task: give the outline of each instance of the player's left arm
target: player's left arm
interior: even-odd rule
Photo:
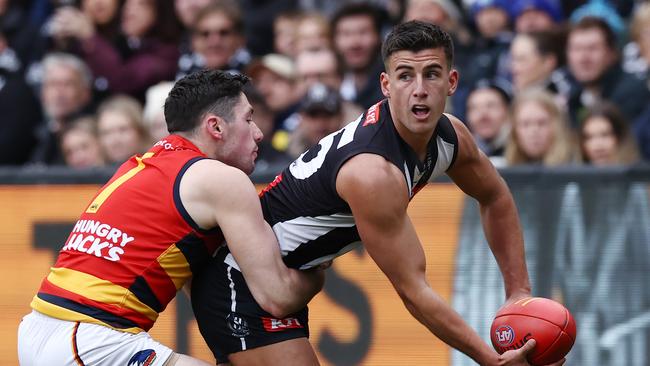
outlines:
[[[504,280],[507,299],[511,301],[526,296],[530,296],[531,288],[525,260],[523,237],[516,206],[508,186],[489,160],[478,148],[471,134],[462,122],[453,116],[447,115],[450,119],[458,137],[459,146],[456,160],[447,173],[461,190],[479,202],[481,218],[486,238],[499,266]]]

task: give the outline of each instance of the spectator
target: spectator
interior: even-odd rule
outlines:
[[[333,40],[335,50],[340,57],[344,72],[343,81],[341,87],[341,94],[345,100],[351,101],[364,108],[368,108],[379,100],[384,98],[379,85],[379,76],[385,69],[380,55],[382,20],[379,10],[369,3],[351,3],[343,6],[334,15],[332,21]]]
[[[526,33],[544,31],[551,31],[557,28],[563,20],[563,14],[560,2],[556,0],[514,0],[511,5],[511,14],[513,18],[515,33]]]
[[[24,72],[31,63],[41,58],[45,51],[45,44],[41,42],[34,42],[38,37],[39,28],[29,23],[26,5],[22,4],[25,2],[18,0],[0,0],[0,31],[3,35],[4,41],[7,45],[5,51],[8,49],[15,53],[16,58],[19,62],[19,71]]]
[[[41,104],[44,110],[45,118],[37,128],[36,134],[38,142],[31,158],[31,163],[42,164],[63,164],[63,159],[58,141],[59,132],[72,120],[91,111],[92,89],[92,76],[90,70],[84,62],[75,56],[62,53],[52,53],[45,57],[42,64],[43,79],[41,89]]]
[[[616,39],[616,35],[603,19],[591,17],[585,17],[572,26],[568,36],[567,47],[567,61],[570,74],[576,81],[569,92],[568,98],[570,115],[572,120],[575,124],[584,117],[587,109],[604,101],[609,101],[617,105],[628,120],[633,120],[640,115],[650,98],[650,92],[644,81],[636,76],[623,71],[619,62]]]
[[[463,15],[457,5],[453,0],[408,0],[406,6],[405,13],[402,21],[418,20],[438,25],[450,34],[454,42],[454,58],[457,64],[462,62],[467,56],[468,51],[471,46],[472,37],[464,23]]]
[[[95,38],[99,38],[105,43],[119,48],[121,40],[120,26],[121,0],[83,0],[80,5],[81,9],[71,5],[67,5],[57,8],[48,23],[50,42],[57,51],[76,54],[80,57],[85,58],[82,47],[84,43],[93,43]],[[94,81],[94,97],[99,100],[103,99],[109,94],[106,78],[100,77]]]
[[[297,103],[301,96],[300,91],[296,87],[296,74],[294,62],[288,57],[277,54],[269,54],[251,63],[246,73],[252,78],[253,84],[263,96],[267,105],[275,115],[274,128],[286,128],[292,130],[291,126],[295,124],[292,119],[297,107]]]
[[[634,121],[633,126],[633,130],[642,158],[646,161],[650,162],[650,106],[647,106],[643,113]]]
[[[402,21],[418,20],[438,25],[451,35],[454,45],[454,66],[463,77],[460,78],[457,90],[453,98],[448,98],[446,105],[449,112],[456,113],[461,120],[465,120],[465,101],[468,93],[476,80],[464,77],[470,73],[469,64],[474,57],[473,40],[472,36],[463,22],[463,15],[453,0],[409,0],[406,5],[405,14]]]
[[[511,129],[511,125],[509,113],[509,107],[511,96],[511,91],[509,86],[506,81],[500,80],[491,81],[487,80],[481,80],[470,93],[467,102],[467,123],[474,137],[478,147],[488,156],[495,166],[500,167],[505,165],[504,154],[505,148]]]
[[[341,128],[342,109],[341,104],[342,100],[338,91],[318,82],[310,87],[307,93],[301,101],[298,113],[300,121],[295,131],[291,134],[285,151],[293,158],[297,158],[309,148],[315,145],[324,137]]]
[[[461,13],[454,1],[450,0],[409,0],[407,4],[403,21],[418,20],[438,25],[449,33],[453,34],[462,19]]]
[[[570,88],[569,82],[563,74],[556,71],[563,62],[564,41],[561,34],[549,31],[544,32],[520,33],[515,36],[510,48],[510,55],[512,82],[517,93],[532,89],[544,89],[555,94],[566,94]]]
[[[650,3],[645,2],[639,5],[635,11],[630,26],[630,34],[631,42],[624,47],[623,53],[624,57],[623,62],[623,69],[627,72],[636,74],[648,80],[650,65]]]
[[[0,165],[21,165],[28,161],[30,155],[36,144],[35,129],[42,118],[40,103],[24,80],[20,67],[20,62],[16,54],[8,45],[4,37],[0,31],[0,161]]]
[[[524,164],[537,164],[547,166],[554,166],[571,163],[574,157],[573,141],[566,117],[555,101],[552,95],[544,91],[537,90],[518,95],[513,102],[512,111],[512,118],[513,128],[505,151],[506,161],[509,166]]]
[[[476,83],[483,79],[508,78],[509,65],[508,58],[508,51],[512,37],[512,33],[509,27],[509,20],[508,3],[504,0],[476,1],[470,8],[470,16],[478,31],[478,35],[468,51],[468,57],[459,64],[459,71],[463,73],[459,83],[459,88],[452,99],[453,105],[453,113],[460,118],[466,118],[465,113],[466,99],[469,92]]]
[[[342,71],[338,60],[335,53],[329,49],[323,49],[316,51],[310,51],[300,52],[296,57],[296,69],[298,81],[298,88],[301,96],[305,95],[309,87],[316,83],[321,83],[340,91],[342,80]],[[363,112],[363,109],[354,103],[344,100],[342,103],[342,123],[345,124],[354,120]]]
[[[121,0],[83,0],[79,8],[69,5],[58,8],[50,19],[49,29],[53,38],[57,44],[59,50],[69,52],[74,51],[73,46],[79,46],[70,43],[70,41],[80,40],[83,41],[88,40],[96,35],[107,41],[108,43],[115,44],[120,33],[120,24]]]
[[[96,122],[94,118],[90,117],[83,117],[73,121],[64,127],[60,135],[62,154],[66,165],[74,169],[84,169],[103,166],[104,160],[97,133]]]
[[[203,9],[211,4],[216,2],[216,0],[174,0],[174,4],[175,12],[177,17],[181,23],[184,29],[192,29],[196,21],[197,14]]]
[[[77,37],[82,41],[81,53],[97,77],[106,81],[106,89],[112,93],[127,93],[143,101],[146,89],[150,86],[161,81],[173,79],[176,68],[176,63],[178,56],[179,23],[175,17],[172,3],[167,0],[126,0],[122,9],[121,18],[121,37],[116,45],[94,33],[89,34],[77,33]]]
[[[639,158],[638,150],[635,142],[629,131],[628,123],[624,118],[616,106],[610,103],[604,103],[596,106],[589,110],[587,117],[581,122],[579,136],[582,161],[587,164],[601,166],[621,164],[625,165],[637,162]]]
[[[275,0],[271,1],[249,0],[229,0],[239,4],[240,8],[245,10],[246,14],[246,20],[244,23],[244,35],[246,42],[245,47],[250,50],[251,54],[257,57],[273,52],[273,21],[278,15],[297,8],[298,0]]]
[[[308,50],[328,49],[332,47],[331,42],[331,33],[329,20],[319,13],[306,13],[299,19],[296,30],[295,51],[297,53]]]
[[[147,134],[153,143],[157,142],[169,134],[164,115],[164,105],[166,98],[173,86],[173,82],[161,82],[147,89],[145,97],[145,102],[143,112],[143,121],[147,131]]]
[[[502,0],[486,0],[484,1],[478,1],[474,2],[470,9],[470,13],[480,36],[486,40],[499,40],[504,37],[507,42],[511,38],[510,25],[510,10],[506,1]]]
[[[142,107],[136,99],[125,95],[116,95],[103,102],[98,108],[97,114],[99,139],[102,150],[109,164],[121,164],[132,156],[143,152],[149,147],[150,139],[147,135],[146,130],[142,118]]]
[[[291,162],[291,157],[286,153],[275,148],[272,142],[274,134],[274,114],[267,104],[260,92],[248,83],[245,87],[245,93],[254,111],[253,116],[253,120],[263,134],[263,138],[258,145],[257,158],[255,164],[255,172],[271,172],[275,173],[279,172]]]
[[[291,58],[295,57],[296,51],[296,30],[301,17],[303,13],[299,11],[292,10],[280,14],[274,19],[273,26],[273,45],[274,52]]]
[[[571,12],[570,21],[575,24],[580,22],[583,18],[588,17],[601,19],[607,23],[607,24],[617,37],[624,38],[626,31],[626,26],[625,21],[619,12],[619,9],[611,4],[617,0],[588,0],[588,1]],[[625,2],[630,0],[621,0]]]
[[[241,72],[250,61],[250,54],[244,49],[245,41],[243,33],[244,27],[243,22],[239,8],[229,3],[216,3],[203,8],[197,15],[191,38],[191,53],[182,55],[179,59],[177,79],[191,73],[205,68],[209,69],[226,70],[233,72]]]

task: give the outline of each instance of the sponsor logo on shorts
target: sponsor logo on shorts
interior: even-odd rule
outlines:
[[[264,317],[262,317],[263,324],[264,328],[267,332],[275,332],[282,331],[287,329],[296,328],[304,328],[297,318],[289,318],[279,319]]]
[[[156,358],[156,352],[152,348],[136,352],[126,365],[131,366],[131,365],[138,366],[148,366],[152,364]]]
[[[496,341],[497,339],[497,344],[501,347],[505,347],[510,346],[513,342],[515,338],[515,333],[511,326],[503,325],[498,327],[495,331]]]
[[[233,336],[238,337],[244,337],[249,335],[250,331],[247,323],[245,319],[240,315],[236,313],[231,313],[226,317],[226,322],[228,326],[231,331]]]

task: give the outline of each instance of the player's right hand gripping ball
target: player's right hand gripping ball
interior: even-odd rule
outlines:
[[[576,325],[572,315],[562,304],[546,298],[536,297],[528,297],[503,307],[497,313],[491,327],[491,340],[495,350],[501,354],[506,351],[520,348],[530,339],[536,339],[536,347],[528,356],[528,361],[533,365],[546,365],[560,360],[569,352],[575,342],[576,334]]]

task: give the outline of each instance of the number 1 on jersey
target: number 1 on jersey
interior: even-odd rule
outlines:
[[[147,152],[141,157],[136,157],[138,165],[128,171],[118,178],[114,180],[111,184],[105,187],[96,197],[89,206],[85,212],[88,213],[96,213],[109,196],[121,185],[134,176],[139,172],[145,168],[143,160],[153,156],[153,152]]]

